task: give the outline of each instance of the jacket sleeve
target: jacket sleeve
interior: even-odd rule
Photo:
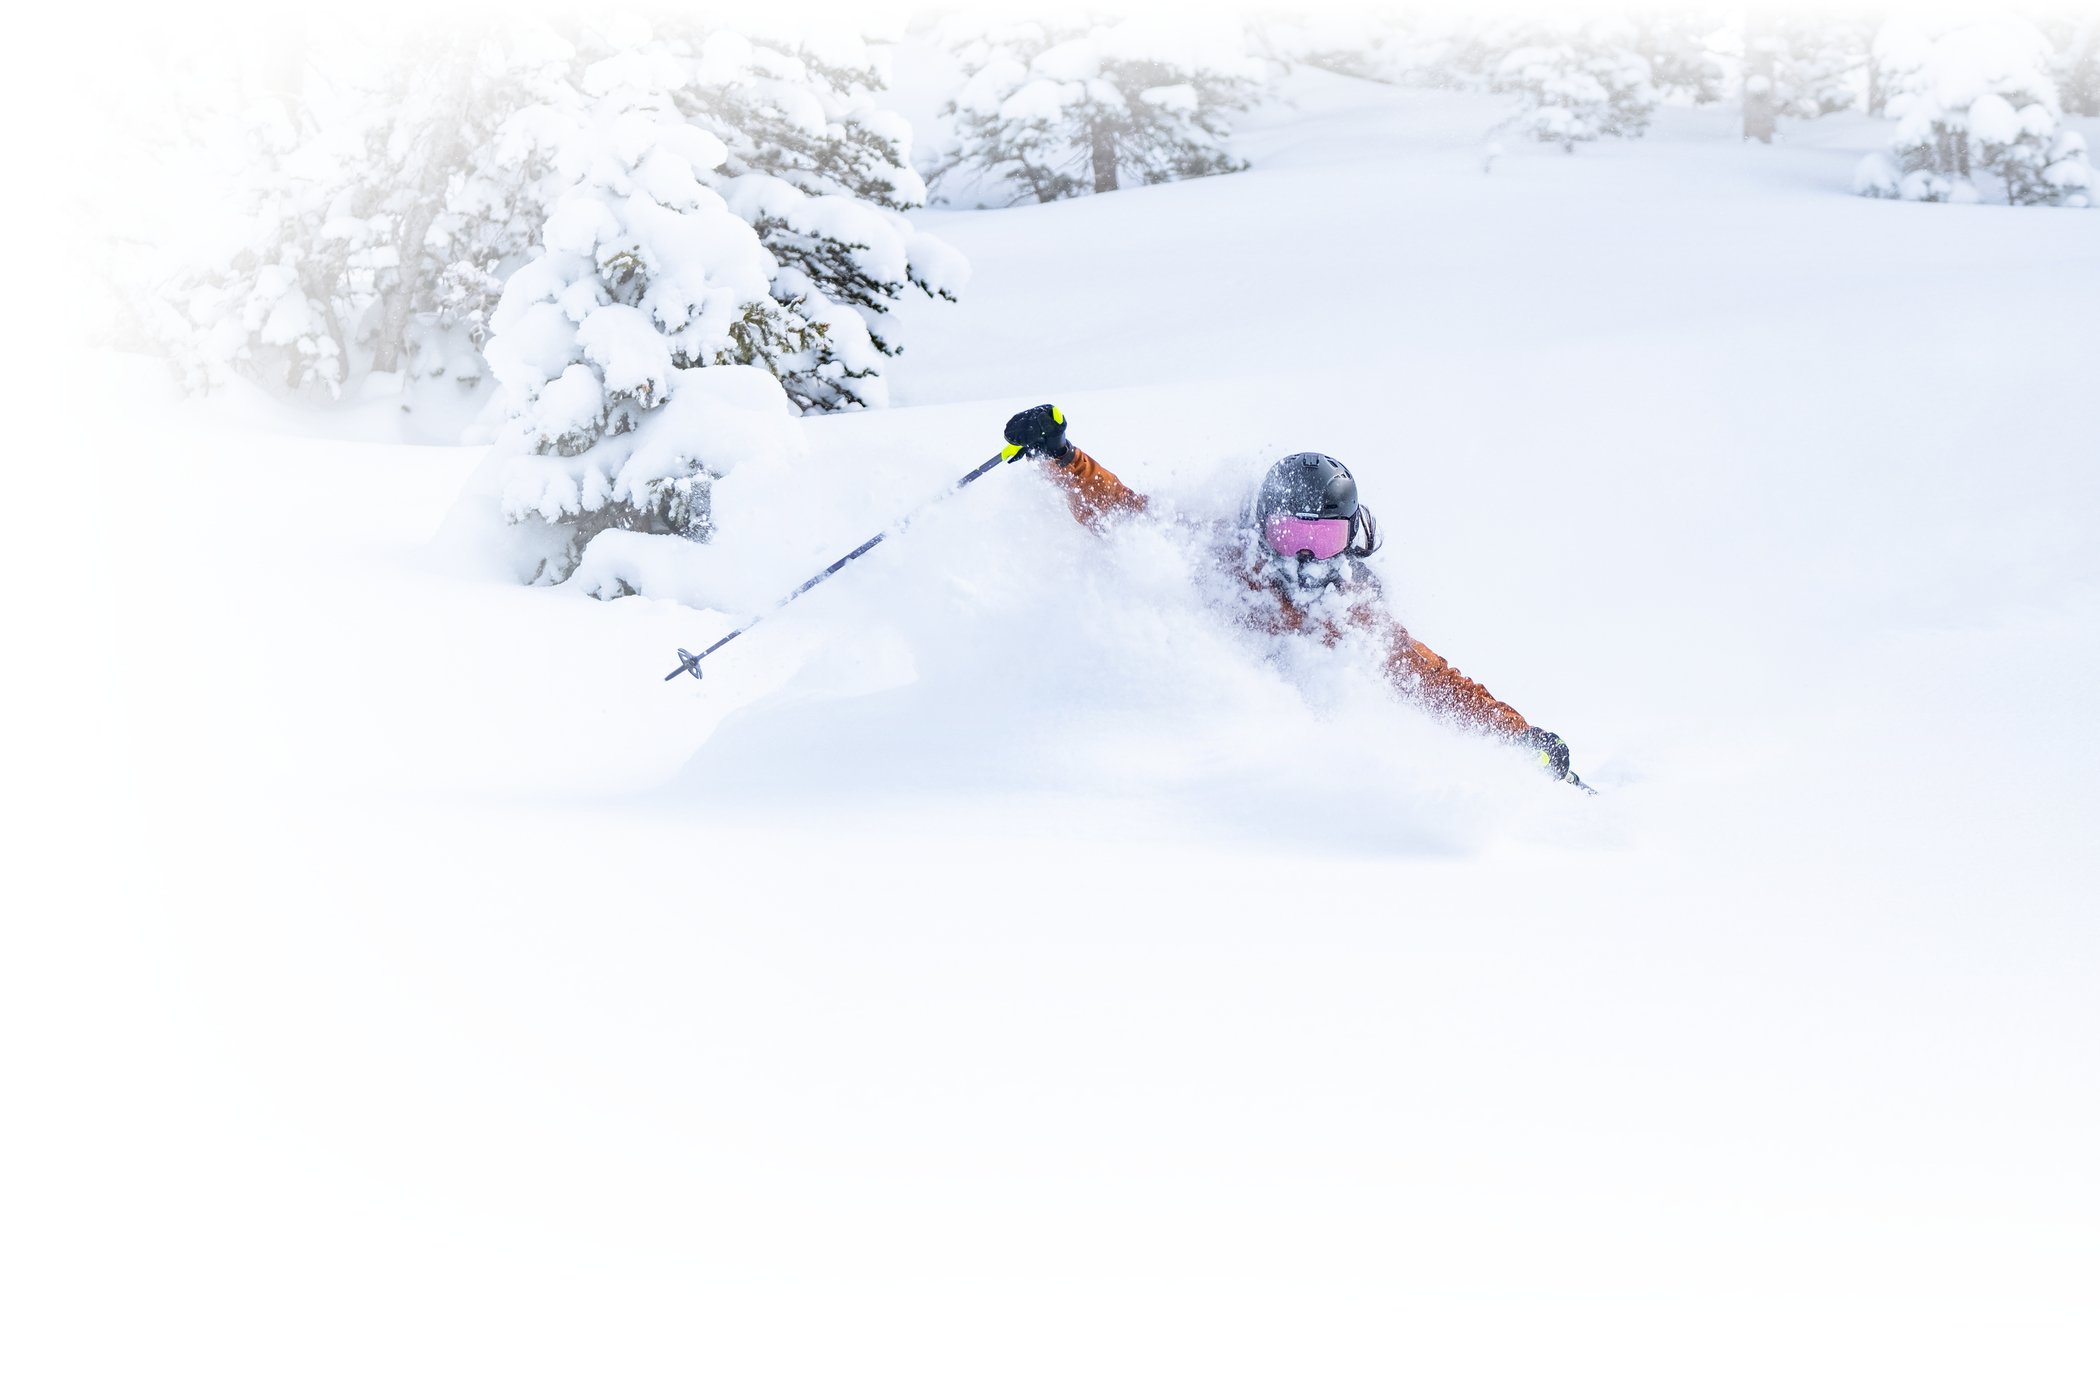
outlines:
[[[1146,498],[1127,486],[1084,451],[1072,446],[1064,458],[1044,462],[1044,471],[1065,490],[1072,514],[1082,524],[1092,528],[1117,515],[1140,512],[1146,507]]]
[[[1396,685],[1425,708],[1452,721],[1476,727],[1509,739],[1521,739],[1532,726],[1518,711],[1496,699],[1485,687],[1465,676],[1441,657],[1396,625],[1386,671]]]

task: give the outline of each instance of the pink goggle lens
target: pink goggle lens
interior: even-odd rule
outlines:
[[[1309,550],[1315,560],[1325,560],[1336,556],[1348,548],[1354,523],[1348,519],[1301,519],[1287,515],[1270,515],[1264,525],[1264,538],[1271,549],[1289,559]]]

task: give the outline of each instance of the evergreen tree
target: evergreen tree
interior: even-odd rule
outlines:
[[[681,112],[723,142],[727,155],[720,168],[705,177],[753,227],[779,266],[773,291],[782,303],[809,302],[829,315],[858,318],[879,355],[892,356],[902,351],[893,310],[909,289],[955,301],[967,277],[967,265],[945,242],[914,229],[903,213],[925,203],[926,184],[909,163],[910,126],[874,101],[886,82],[876,58],[859,39],[832,37],[820,52],[806,41],[755,39],[726,31],[703,35],[689,45],[696,59],[692,83],[677,94]],[[833,384],[797,380],[788,387],[797,400],[825,407],[868,402],[876,378],[871,372],[848,394]]]
[[[1222,147],[1230,113],[1248,106],[1263,65],[1246,51],[1237,31],[1173,29],[1133,20],[1064,29],[1031,23],[977,28],[950,25],[946,36],[972,75],[962,90],[943,110],[956,119],[957,139],[942,172],[978,170],[1040,202],[1140,185],[1226,173],[1245,167]]]
[[[325,121],[278,119],[250,177],[251,228],[242,246],[177,280],[162,301],[179,311],[157,337],[181,351],[189,380],[199,386],[228,370],[291,389],[335,393],[366,370],[450,376],[472,384],[487,370],[482,352],[506,278],[536,254],[552,200],[567,187],[554,165],[571,114],[586,102],[582,74],[623,51],[606,34],[632,32],[617,20],[609,25],[511,23],[447,35],[381,65]],[[828,41],[821,56],[806,45],[760,43],[683,23],[647,41],[675,117],[715,137],[726,155],[695,175],[756,229],[774,264],[770,300],[828,352],[771,357],[798,406],[824,410],[884,403],[881,361],[901,349],[892,313],[911,290],[954,299],[968,268],[945,242],[914,229],[902,213],[924,201],[924,183],[906,161],[909,126],[879,105],[881,70],[859,39]]]
[[[1775,103],[1778,116],[1799,120],[1811,120],[1854,107],[1859,102],[1857,83],[1867,61],[1870,27],[1858,20],[1807,12],[1790,12],[1778,16],[1771,26],[1775,39]]]
[[[1712,6],[1675,6],[1637,11],[1630,17],[1628,47],[1648,63],[1651,84],[1661,100],[1699,105],[1719,101],[1724,94],[1727,72],[1709,39],[1724,27],[1724,16]]]
[[[1557,143],[1572,154],[1576,144],[1608,135],[1635,137],[1643,133],[1658,102],[1648,61],[1634,51],[1631,27],[1616,21],[1564,21],[1526,27],[1520,42],[1507,51],[1495,68],[1495,89],[1519,94],[1523,105],[1510,122],[1539,141]]]
[[[1911,20],[1899,16],[1886,20],[1876,29],[1868,49],[1868,114],[1878,117],[1888,115],[1889,100],[1915,84],[1921,71],[1931,59],[1932,42],[1925,30]]]
[[[1812,120],[1853,106],[1858,99],[1856,83],[1868,59],[1868,27],[1845,17],[1799,11],[1774,11],[1761,6],[1751,9],[1744,24],[1744,93],[1745,137],[1770,142],[1781,118]]]
[[[721,466],[702,460],[693,409],[708,397],[695,380],[713,366],[759,366],[778,379],[843,373],[803,308],[773,298],[774,263],[754,232],[703,179],[728,159],[721,141],[682,118],[675,98],[689,71],[667,48],[637,35],[585,69],[574,101],[517,115],[551,144],[557,183],[540,237],[543,252],[510,275],[492,318],[488,357],[503,389],[510,422],[497,452],[507,460],[504,502],[512,520],[538,519],[565,528],[562,552],[547,560],[544,579],[565,578],[592,537],[607,528],[706,537],[709,482]]]
[[[1862,194],[1934,202],[1974,202],[1982,197],[1975,181],[1986,173],[1996,179],[2008,203],[2087,206],[2097,184],[2082,137],[2061,127],[2048,41],[2033,25],[2020,21],[1989,21],[1953,29],[1928,42],[1920,35],[1886,26],[1874,47],[1892,86],[1887,109],[1899,122],[1889,152],[1867,156],[1855,175],[1855,188]]]

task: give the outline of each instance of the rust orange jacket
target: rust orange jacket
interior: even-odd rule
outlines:
[[[1274,571],[1247,565],[1234,570],[1248,588],[1267,595],[1267,606],[1256,611],[1257,624],[1277,634],[1289,631],[1316,635],[1330,647],[1341,641],[1345,629],[1383,636],[1386,676],[1404,696],[1447,719],[1511,739],[1523,738],[1530,726],[1524,717],[1417,640],[1385,610],[1375,576],[1360,570],[1354,580],[1335,584],[1356,596],[1342,609],[1340,622],[1327,615],[1315,618],[1295,595],[1293,587]],[[1063,458],[1043,463],[1048,474],[1063,487],[1073,515],[1081,523],[1095,529],[1118,515],[1143,512],[1147,501],[1086,453],[1073,447]]]

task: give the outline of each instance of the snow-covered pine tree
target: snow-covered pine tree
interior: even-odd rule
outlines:
[[[1722,99],[1728,74],[1710,39],[1725,26],[1726,15],[1714,5],[1678,5],[1634,11],[1629,18],[1628,48],[1648,62],[1651,83],[1659,100],[1703,105]]]
[[[253,225],[245,244],[175,282],[168,298],[181,310],[156,338],[177,352],[194,387],[229,369],[270,384],[335,393],[367,370],[451,376],[471,384],[487,370],[481,351],[506,278],[535,254],[551,198],[561,189],[551,164],[585,69],[611,54],[602,24],[510,22],[405,39],[366,71],[328,84],[336,103],[325,119],[265,123],[272,142],[251,166]],[[757,229],[776,262],[771,298],[829,350],[776,361],[798,406],[823,409],[883,403],[882,360],[901,349],[892,311],[910,289],[953,299],[967,278],[967,264],[943,241],[914,229],[901,213],[923,201],[925,185],[906,160],[909,126],[879,105],[881,65],[859,39],[826,39],[821,46],[760,43],[682,23],[650,42],[683,73],[666,87],[683,117],[717,136],[729,154],[697,175]]]
[[[1426,85],[1450,87],[1468,91],[1498,91],[1501,65],[1511,53],[1555,36],[1541,33],[1537,25],[1506,17],[1467,17],[1446,18],[1441,25],[1445,39],[1438,57],[1437,80]]]
[[[681,111],[725,141],[729,154],[724,169],[732,175],[760,171],[785,180],[812,196],[846,195],[900,212],[924,205],[925,183],[909,164],[909,127],[895,113],[878,107],[877,98],[887,86],[886,59],[858,36],[843,34],[780,36],[719,30],[686,35],[697,60],[692,85],[680,94]]]
[[[967,278],[967,265],[946,242],[914,228],[903,213],[925,203],[926,185],[909,163],[909,125],[874,100],[887,84],[879,56],[856,36],[790,40],[719,31],[684,40],[695,56],[694,80],[677,93],[682,113],[722,141],[728,154],[719,169],[703,176],[755,230],[780,267],[774,277],[774,297],[785,304],[809,303],[813,321],[858,318],[876,352],[891,357],[901,351],[894,309],[909,289],[955,301]],[[874,403],[881,381],[869,366],[856,366],[865,372],[839,379],[795,380],[787,386],[798,402],[824,407]]]
[[[2034,25],[2018,20],[1993,20],[1962,26],[1924,44],[1903,33],[1877,36],[1876,57],[1903,57],[1883,66],[1892,84],[1887,111],[1899,121],[1889,152],[1868,155],[1855,173],[1855,189],[1861,194],[1933,202],[1975,202],[1982,197],[1974,182],[1982,174],[1994,175],[2010,204],[2090,205],[2098,186],[2082,136],[2061,126],[2048,40]]]
[[[691,73],[679,56],[641,31],[618,34],[609,54],[584,69],[574,105],[520,114],[543,132],[559,132],[553,164],[564,187],[551,200],[541,237],[544,252],[508,277],[486,350],[511,416],[496,454],[505,460],[504,509],[510,520],[558,526],[559,547],[549,550],[538,577],[551,583],[569,575],[591,538],[607,528],[704,538],[709,531],[709,482],[730,464],[704,459],[718,366],[759,366],[783,383],[853,372],[838,366],[824,332],[799,305],[779,303],[772,295],[776,264],[747,223],[704,180],[729,158],[722,141],[683,118],[676,97]],[[830,328],[838,339],[850,339],[854,321]],[[862,332],[855,359],[875,356]]]
[[[1916,23],[1903,15],[1886,19],[1876,28],[1868,46],[1867,70],[1868,74],[1867,113],[1876,117],[1887,116],[1889,99],[1915,84],[1921,71],[1929,60],[1932,44],[1930,36]]]
[[[1244,169],[1223,147],[1230,113],[1246,108],[1265,65],[1249,52],[1239,26],[1221,21],[1210,25],[1133,20],[1060,27],[1029,23],[982,26],[951,20],[942,34],[972,76],[943,112],[955,118],[957,140],[941,171],[982,171],[1039,202]]]
[[[1648,61],[1633,49],[1634,33],[1626,22],[1613,20],[1565,20],[1526,25],[1520,41],[1506,52],[1495,69],[1493,87],[1519,95],[1523,105],[1510,122],[1538,141],[1557,143],[1572,154],[1576,144],[1608,135],[1635,137],[1643,133],[1658,102]]]
[[[1810,120],[1848,108],[1857,101],[1856,81],[1867,59],[1869,32],[1865,24],[1839,15],[1755,6],[1747,12],[1744,23],[1744,136],[1770,142],[1780,118]]]
[[[1866,63],[1872,30],[1866,23],[1843,15],[1809,11],[1790,11],[1779,14],[1770,26],[1777,41],[1775,69],[1775,103],[1778,116],[1798,120],[1811,120],[1848,109],[1859,103],[1859,79]]]

